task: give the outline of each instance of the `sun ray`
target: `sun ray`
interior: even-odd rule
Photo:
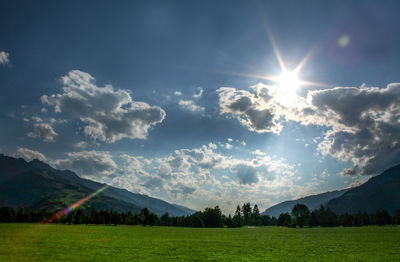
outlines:
[[[300,72],[303,67],[308,61],[313,54],[316,47],[314,45],[314,47],[310,49],[310,50],[306,55],[300,62],[294,70],[294,72],[298,73],[299,72]]]
[[[263,12],[263,8],[261,5],[261,3],[258,3],[258,9],[263,20],[264,26],[266,30],[267,34],[268,37],[270,41],[274,51],[274,53],[277,59],[279,64],[282,71],[286,71],[286,67],[283,59],[280,53],[277,45],[274,38],[271,30],[266,20],[265,16]]]

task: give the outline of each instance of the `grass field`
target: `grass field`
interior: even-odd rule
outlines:
[[[205,229],[187,228],[127,226],[43,225],[39,224],[0,224],[0,261],[146,261],[150,260],[157,261],[400,261],[400,227],[322,228],[309,228],[299,229],[271,227],[230,229]]]

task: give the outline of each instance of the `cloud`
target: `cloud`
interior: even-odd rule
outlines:
[[[9,57],[9,53],[8,53],[4,51],[0,51],[0,65],[6,65],[10,63]]]
[[[257,172],[256,168],[250,165],[240,164],[238,165],[236,165],[232,170],[238,177],[241,184],[251,184],[256,183],[259,181]]]
[[[199,92],[198,93],[194,93],[192,97],[196,99],[200,98],[201,97],[203,93],[203,89],[201,87],[197,88],[199,89]]]
[[[179,184],[174,185],[172,190],[171,192],[176,195],[179,194],[188,195],[192,194],[195,190],[195,188],[190,186],[187,186],[181,183],[177,183]]]
[[[105,142],[112,143],[124,138],[135,139],[146,139],[148,135],[148,130],[153,126],[163,121],[166,115],[165,111],[157,106],[151,106],[144,102],[138,102],[133,100],[129,91],[118,89],[114,89],[110,84],[100,88],[96,85],[95,80],[90,74],[77,70],[73,70],[61,79],[64,85],[62,94],[44,95],[41,98],[42,103],[47,105],[54,106],[54,110],[59,113],[66,112],[78,117],[85,124],[84,133],[91,138]]]
[[[37,151],[33,150],[27,148],[19,147],[14,155],[15,157],[19,157],[24,159],[27,161],[34,160],[32,159],[37,159],[43,161],[47,160],[46,159],[46,157],[41,153]]]
[[[192,100],[179,100],[179,105],[182,109],[194,112],[201,112],[205,110],[205,108],[198,105]]]
[[[174,95],[176,96],[180,96],[183,94],[179,91],[174,91]]]
[[[76,143],[75,142],[74,147],[83,149],[88,147],[88,143],[84,141],[81,141]]]
[[[58,135],[54,130],[51,125],[50,125],[46,123],[35,123],[34,126],[34,131],[32,132],[27,133],[27,136],[34,138],[41,138],[46,142],[55,142],[55,139]]]
[[[361,88],[347,87],[339,87],[331,89],[311,92],[309,96],[315,111],[319,111],[318,124],[322,121],[332,128],[325,135],[322,142],[318,145],[318,150],[324,155],[330,155],[343,161],[351,160],[354,164],[352,168],[343,171],[343,174],[352,175],[352,174],[371,175],[377,174],[391,166],[399,163],[400,155],[400,139],[398,135],[400,132],[400,83],[390,84],[385,88],[367,87],[363,85]]]
[[[228,143],[225,143],[225,148],[227,149],[231,149],[232,147],[232,145]]]
[[[345,175],[374,175],[399,162],[400,156],[400,139],[398,135],[400,131],[400,83],[391,83],[386,88],[368,87],[364,85],[360,87],[338,87],[309,91],[306,97],[299,96],[294,93],[287,97],[274,86],[260,84],[250,87],[250,91],[224,87],[217,90],[219,94],[220,113],[229,115],[237,119],[251,131],[262,133],[267,132],[279,134],[283,127],[283,122],[294,121],[302,125],[313,125],[323,127],[327,130],[320,139],[314,140],[317,144],[317,150],[323,155],[329,155],[339,160],[353,162],[353,167],[342,171]]]
[[[246,189],[250,192],[261,186],[276,187],[288,177],[293,176],[293,167],[289,165],[283,160],[273,160],[266,155],[253,157],[248,160],[239,159],[224,155],[218,151],[217,145],[210,143],[197,148],[175,150],[173,153],[160,157],[148,158],[141,156],[134,156],[123,154],[120,156],[124,165],[124,176],[118,176],[113,179],[114,184],[128,189],[133,191],[174,200],[181,199],[196,198],[205,199],[212,195],[217,195],[226,191],[226,188],[238,190],[245,185],[250,187]],[[223,179],[219,174],[221,173],[226,174]]]
[[[89,151],[71,152],[67,153],[67,158],[54,161],[55,166],[60,169],[66,169],[71,170],[82,176],[101,177],[110,176],[114,174],[117,170],[117,165],[112,158],[111,154],[109,152],[101,151],[93,151]]]
[[[268,103],[269,97],[267,90],[261,90],[265,93],[253,93],[243,90],[238,90],[234,88],[222,87],[217,90],[219,97],[220,114],[227,114],[237,119],[242,125],[255,132],[262,133],[270,132],[279,134],[282,129],[282,127],[279,121],[279,115],[275,114],[276,108],[272,103]]]

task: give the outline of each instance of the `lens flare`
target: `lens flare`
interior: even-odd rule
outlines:
[[[44,223],[52,223],[52,222],[61,218],[74,210],[86,202],[100,193],[109,187],[109,185],[106,185],[99,189],[95,192],[85,197],[66,208],[62,210],[57,212],[56,214],[49,218],[44,221]]]

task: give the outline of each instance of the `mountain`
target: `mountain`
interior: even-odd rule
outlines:
[[[389,213],[393,214],[395,210],[400,209],[400,164],[385,171],[381,174],[373,177],[363,184],[357,187],[351,189],[341,196],[337,198],[330,200],[327,205],[332,211],[338,214],[348,213],[351,214],[355,213],[359,210],[363,212],[372,213],[377,212],[375,211],[386,209]]]
[[[177,208],[182,210],[188,213],[192,214],[196,212],[197,212],[197,211],[181,205],[175,204],[171,204]]]
[[[294,205],[299,204],[303,204],[307,206],[311,210],[318,209],[322,205],[326,205],[330,200],[338,197],[344,194],[348,189],[343,190],[335,191],[318,194],[305,197],[295,200],[286,201],[273,206],[265,210],[262,214],[277,217],[282,213],[286,212],[290,213]]]
[[[82,178],[68,170],[61,171],[53,168],[47,164],[36,159],[28,162],[22,159],[18,159],[8,156],[0,155],[0,206],[7,206],[16,208],[23,207],[29,209],[46,209],[55,210],[63,208],[75,202],[105,186],[105,184]],[[193,214],[195,211],[183,206],[174,205],[162,200],[144,195],[130,192],[124,189],[109,186],[109,187],[86,203],[84,204],[84,208],[88,208],[95,207],[96,209],[111,210],[122,212],[132,211],[135,214],[146,206],[151,212],[161,215],[168,211],[170,216],[179,216]]]

